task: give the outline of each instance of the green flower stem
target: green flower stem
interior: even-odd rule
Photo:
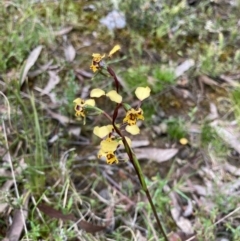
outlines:
[[[165,241],[169,241],[162,224],[157,214],[157,212],[152,200],[150,193],[147,187],[143,173],[138,160],[128,144],[128,143],[118,127],[116,126],[115,121],[117,117],[118,113],[118,109],[121,105],[125,107],[123,108],[127,108],[129,107],[122,103],[117,105],[113,114],[112,123],[113,126],[116,132],[121,136],[123,144],[131,162],[133,165],[136,173],[138,177],[141,184],[142,188],[146,194],[147,197],[150,204],[159,228],[165,240]],[[109,66],[107,66],[107,70],[114,80],[117,93],[119,92],[119,81],[113,69]]]
[[[167,236],[165,232],[162,224],[159,218],[154,204],[153,203],[151,196],[146,184],[143,172],[142,171],[141,167],[138,160],[129,145],[125,138],[122,134],[120,130],[115,124],[113,121],[113,125],[115,130],[122,138],[123,143],[126,151],[132,164],[133,164],[135,170],[141,184],[142,188],[146,194],[147,197],[154,215],[157,222],[157,224],[161,232],[164,237],[165,241],[169,241]]]

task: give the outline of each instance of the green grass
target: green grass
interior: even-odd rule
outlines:
[[[172,118],[167,121],[167,127],[168,125],[167,131],[170,138],[176,141],[178,141],[182,138],[186,137],[187,134],[186,129],[185,123],[183,119],[179,118]]]
[[[239,125],[240,125],[240,87],[238,87],[234,89],[231,93],[231,97],[232,103],[234,110],[235,117]]]

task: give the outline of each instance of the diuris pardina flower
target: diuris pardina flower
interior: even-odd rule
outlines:
[[[125,123],[127,124],[126,129],[126,131],[133,135],[139,134],[140,132],[140,130],[138,126],[136,124],[138,119],[139,120],[144,120],[143,111],[141,108],[136,108],[138,109],[130,108],[126,113],[126,115],[124,119],[123,118],[123,123]],[[149,97],[151,89],[148,87],[138,87],[135,91],[136,97],[141,101]]]
[[[114,129],[112,125],[109,125],[100,127],[98,126],[94,127],[93,133],[97,136],[101,138],[108,136],[107,138],[101,141],[100,145],[100,149],[98,153],[98,158],[105,157],[108,164],[118,163],[118,159],[115,153],[115,152],[119,146],[123,145],[123,141],[122,141],[121,137],[109,137],[114,133]],[[126,140],[129,146],[131,147],[131,140],[127,137],[125,137]]]
[[[138,119],[139,120],[144,120],[143,111],[141,108],[139,108],[136,110],[132,108],[131,109],[127,111],[125,118],[123,119],[123,123],[127,123],[126,130],[128,132],[133,135],[139,134],[140,132],[140,130],[138,126],[136,124]]]
[[[93,54],[92,57],[93,57],[91,67],[90,65],[90,70],[91,68],[93,72],[95,72],[101,68],[100,64],[101,60],[105,57],[105,54],[101,56],[100,54],[96,53],[97,54]]]
[[[101,141],[100,146],[100,150],[98,154],[98,158],[105,157],[108,164],[113,164],[114,162],[118,163],[118,160],[114,152],[115,152],[119,144],[118,140],[112,137],[109,137],[104,140]]]
[[[84,122],[85,122],[86,114],[86,107],[89,106],[95,106],[95,100],[92,99],[84,100],[80,98],[78,98],[73,101],[75,104],[75,108],[74,106],[75,111],[75,115],[76,117],[80,117],[80,116],[84,118]]]
[[[94,72],[98,71],[102,67],[104,67],[101,64],[102,59],[105,58],[105,54],[102,55],[98,53],[94,53],[93,55],[92,53],[93,60],[92,58],[92,63],[90,67],[90,69]],[[111,51],[109,52],[108,57],[112,57],[112,56],[115,52],[119,51],[121,47],[119,46],[121,45],[115,45]]]
[[[143,111],[141,108],[139,108],[136,110],[132,108],[131,109],[127,111],[125,118],[123,119],[123,123],[126,123],[131,126],[136,125],[137,120],[144,120]]]

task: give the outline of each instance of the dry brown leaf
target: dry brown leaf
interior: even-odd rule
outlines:
[[[81,98],[84,99],[88,98],[90,91],[91,86],[89,85],[84,86],[81,90]]]
[[[72,214],[63,214],[62,212],[55,209],[50,206],[49,206],[45,204],[40,203],[37,207],[38,207],[40,211],[41,211],[50,217],[63,220],[64,221],[75,221],[75,216]]]
[[[225,170],[232,174],[232,175],[239,176],[240,176],[240,168],[238,168],[228,163],[224,164],[224,166]]]
[[[5,199],[4,201],[4,196],[7,194],[14,183],[13,180],[10,180],[6,181],[3,185],[0,190],[0,198],[1,196],[0,203],[0,214],[4,212],[5,212],[5,211],[9,204]]]
[[[240,153],[240,141],[238,137],[238,133],[239,133],[237,129],[234,131],[232,129],[231,133],[227,128],[223,127],[220,126],[218,121],[215,121],[211,123],[211,125],[222,140],[225,141],[228,145],[234,149],[239,153]]]
[[[49,62],[41,66],[38,67],[40,68],[34,71],[28,72],[28,76],[32,78],[37,76],[41,74],[42,73],[43,73],[49,69],[53,62],[53,60],[50,60]]]
[[[136,233],[136,240],[139,241],[147,241],[147,238],[143,236],[139,230],[137,230]]]
[[[109,206],[104,210],[105,214],[105,219],[109,221],[106,221],[106,226],[110,229],[114,229],[115,224],[114,211],[114,207],[110,205],[111,206]]]
[[[48,109],[47,110],[48,114],[54,119],[58,120],[62,125],[73,124],[75,123],[75,121],[67,117],[57,113],[53,112]]]
[[[179,236],[181,235],[177,235],[179,234],[175,232],[175,233],[172,232],[168,237],[169,241],[183,241],[183,239]]]
[[[169,238],[169,241],[197,241],[197,238],[191,234],[192,235],[187,235],[181,231],[180,231],[173,233],[173,232],[170,234],[168,238]]]
[[[219,86],[219,84],[214,80],[205,75],[202,75],[198,77],[198,80],[203,83],[210,86]]]
[[[32,51],[28,57],[25,64],[20,77],[20,87],[24,82],[25,80],[28,73],[28,72],[35,63],[37,60],[42,50],[43,46],[41,45],[37,47],[33,50]]]
[[[60,79],[56,72],[54,71],[48,71],[49,76],[49,80],[47,84],[43,90],[42,91],[41,95],[46,95],[44,94],[48,95],[55,87],[60,81]]]
[[[179,208],[174,207],[171,209],[171,213],[174,220],[179,228],[186,234],[193,234],[194,232],[191,222],[187,219],[182,216],[181,217],[178,209]]]
[[[40,100],[35,99],[36,102],[40,104],[41,104],[41,105],[44,109],[49,108],[57,108],[55,107],[59,106],[59,104],[56,97],[56,93],[52,92],[53,93],[43,93],[43,89],[40,88],[36,86],[35,85],[34,90],[35,90],[39,92],[40,92],[41,95],[45,94],[46,95],[50,98],[51,102],[51,104],[49,103],[46,105],[45,103],[38,101]],[[25,95],[27,94],[21,93],[22,94],[26,97],[29,98],[29,96]]]
[[[166,185],[164,187],[164,191],[167,192],[169,192],[169,196],[171,200],[172,205],[171,212],[173,220],[175,221],[177,225],[181,230],[182,231],[186,234],[193,234],[194,232],[191,222],[187,219],[182,216],[182,211],[180,205],[178,204],[178,200],[175,192],[171,191],[170,187]]]
[[[186,207],[184,209],[183,215],[184,217],[188,217],[192,215],[193,213],[193,208],[192,201],[191,201],[188,199],[187,201],[188,203]]]
[[[86,78],[92,78],[93,76],[93,74],[91,72],[80,69],[76,69],[75,72],[80,75]]]
[[[69,27],[64,27],[63,29],[56,31],[55,31],[52,33],[56,36],[61,36],[67,34],[72,31],[73,27],[71,26]]]
[[[13,180],[7,180],[3,185],[0,190],[0,194],[4,194],[2,196],[2,197],[6,195],[9,191],[12,186],[13,186],[14,182]],[[21,174],[21,173],[27,166],[24,161],[24,159],[20,159],[19,164],[19,165],[15,170],[15,175],[17,175]],[[0,213],[4,212],[7,207],[8,207],[9,203],[5,202],[3,201],[5,200],[1,200],[4,202],[0,202]],[[12,173],[10,174],[9,172],[10,176],[8,177],[12,177]],[[9,157],[8,155],[5,156]],[[8,159],[7,161],[9,161]],[[1,198],[1,195],[0,196]]]
[[[206,187],[199,185],[195,184],[197,185],[192,185],[193,189],[193,191],[194,191],[200,196],[205,196],[209,195],[209,192]]]
[[[0,177],[11,177],[11,172],[6,170],[8,169],[6,168],[0,168]]]
[[[187,87],[189,83],[189,80],[187,76],[184,75],[182,76],[179,78],[178,77],[177,84],[178,86],[183,87]]]
[[[147,140],[132,140],[131,145],[132,148],[142,147],[147,146],[149,146],[150,142],[150,141],[146,139]],[[124,149],[124,146],[121,145],[119,148],[120,149]]]
[[[172,89],[176,95],[176,96],[181,98],[188,99],[188,98],[194,101],[195,101],[195,97],[193,96],[191,92],[185,89],[174,87],[172,87]]]
[[[70,44],[65,45],[64,47],[64,51],[65,57],[68,62],[72,62],[75,58],[76,54],[76,51],[72,44],[68,43]]]
[[[167,161],[174,157],[178,152],[178,149],[174,148],[170,149],[149,148],[140,148],[142,149],[137,148],[139,149],[134,149],[134,150],[136,154],[138,159],[147,159],[155,161],[159,163]]]
[[[62,212],[55,209],[45,204],[39,204],[38,207],[40,210],[41,211],[50,217],[60,219],[64,221],[71,221],[76,222],[78,221],[73,214],[63,214]],[[86,232],[93,233],[105,230],[106,228],[106,226],[101,226],[92,224],[83,220],[82,220],[78,222],[78,226],[82,229],[86,231]]]
[[[193,59],[189,59],[187,60],[186,60],[178,66],[175,70],[175,76],[178,77],[180,76],[185,72],[195,65],[195,61]]]
[[[68,130],[69,134],[75,136],[75,137],[79,137],[81,132],[81,128],[79,127],[70,127]]]
[[[16,241],[20,240],[20,237],[24,227],[24,224],[28,214],[28,210],[29,196],[28,194],[26,197],[21,200],[24,200],[23,207],[23,209],[21,210],[15,210],[13,217],[11,226],[10,227],[9,231],[7,235],[7,239],[8,237],[10,241]]]
[[[219,117],[217,108],[215,104],[211,102],[209,105],[210,105],[210,112],[208,116],[205,118],[208,120],[214,120],[218,118]]]
[[[224,75],[220,75],[220,78],[225,81],[229,84],[234,87],[239,87],[239,83],[236,81],[235,81],[230,77]]]

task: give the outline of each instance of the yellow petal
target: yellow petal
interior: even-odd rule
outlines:
[[[101,150],[99,150],[98,154],[98,158],[102,158],[101,157],[106,155],[106,153],[105,153]]]
[[[140,130],[138,126],[136,125],[128,126],[130,125],[126,126],[126,128],[125,128],[127,132],[128,132],[133,135],[136,135],[140,133]]]
[[[112,152],[116,151],[117,148],[119,144],[118,141],[114,140],[111,140],[111,138],[108,138],[102,141],[101,142],[100,144],[102,152]]]
[[[138,87],[135,91],[135,93],[138,99],[142,101],[143,100],[149,97],[150,96],[150,92],[151,90],[148,86],[146,87]]]
[[[100,97],[104,95],[105,95],[105,91],[101,89],[97,88],[96,88],[92,90],[91,89],[90,95],[92,98],[95,97],[99,98]]]
[[[80,98],[78,98],[74,100],[73,103],[75,103],[77,105],[83,105],[84,104],[84,100]]]
[[[85,101],[85,105],[94,106],[95,106],[95,100],[93,99],[89,99]]]
[[[113,131],[112,130],[111,126],[113,125],[107,125],[109,126],[104,126],[100,127],[98,126],[94,127],[93,133],[97,136],[101,138],[103,138],[109,134],[109,133]]]
[[[101,56],[102,55],[98,53],[94,53],[93,55],[92,53],[93,61],[99,63],[105,56],[105,54]]]
[[[111,51],[109,53],[108,57],[111,57],[113,54],[121,49],[120,45],[115,45]]]
[[[121,103],[122,101],[122,96],[118,94],[115,90],[113,90],[109,91],[106,95],[107,96],[113,101],[117,103]]]

